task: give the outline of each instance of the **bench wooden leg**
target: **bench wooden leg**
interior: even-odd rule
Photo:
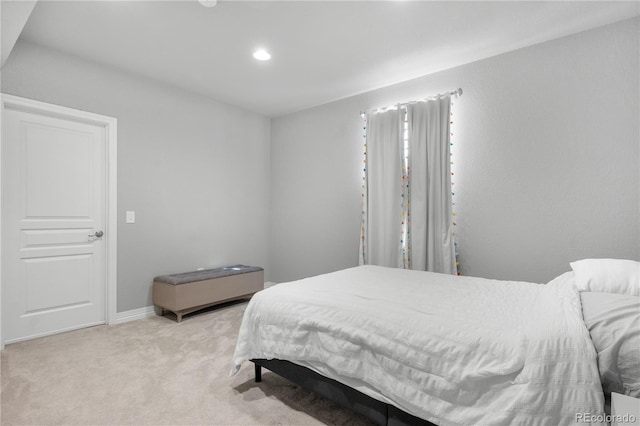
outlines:
[[[262,381],[261,372],[261,366],[257,364],[254,364],[255,380],[256,383]]]

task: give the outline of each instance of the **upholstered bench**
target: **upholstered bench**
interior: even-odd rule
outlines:
[[[160,310],[160,315],[164,315],[165,311],[170,311],[175,313],[177,317],[177,322],[181,322],[183,315],[220,303],[244,298],[248,298],[258,291],[264,289],[264,273],[263,268],[240,265],[175,274],[158,276],[154,278],[153,287],[153,302]]]

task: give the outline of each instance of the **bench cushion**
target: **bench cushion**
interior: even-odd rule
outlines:
[[[264,268],[241,265],[235,265],[220,268],[210,269],[174,274],[157,276],[153,280],[174,285],[177,285],[223,277],[246,273],[253,272],[262,271]]]

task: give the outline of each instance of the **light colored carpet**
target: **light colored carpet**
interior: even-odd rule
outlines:
[[[253,383],[253,364],[247,362],[236,376],[230,377],[231,360],[242,315],[246,306],[244,302],[225,306],[189,316],[181,323],[165,317],[155,317],[113,326],[100,326],[9,345],[1,355],[1,406],[0,421],[2,425],[234,425],[369,425],[365,419],[293,384],[264,369],[263,383]]]

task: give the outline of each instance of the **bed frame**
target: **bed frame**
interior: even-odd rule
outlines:
[[[260,382],[263,367],[297,384],[303,388],[314,392],[344,407],[362,415],[379,425],[390,426],[437,426],[432,423],[407,413],[392,405],[377,400],[337,381],[323,376],[309,369],[285,360],[252,359],[255,369],[255,381]]]

